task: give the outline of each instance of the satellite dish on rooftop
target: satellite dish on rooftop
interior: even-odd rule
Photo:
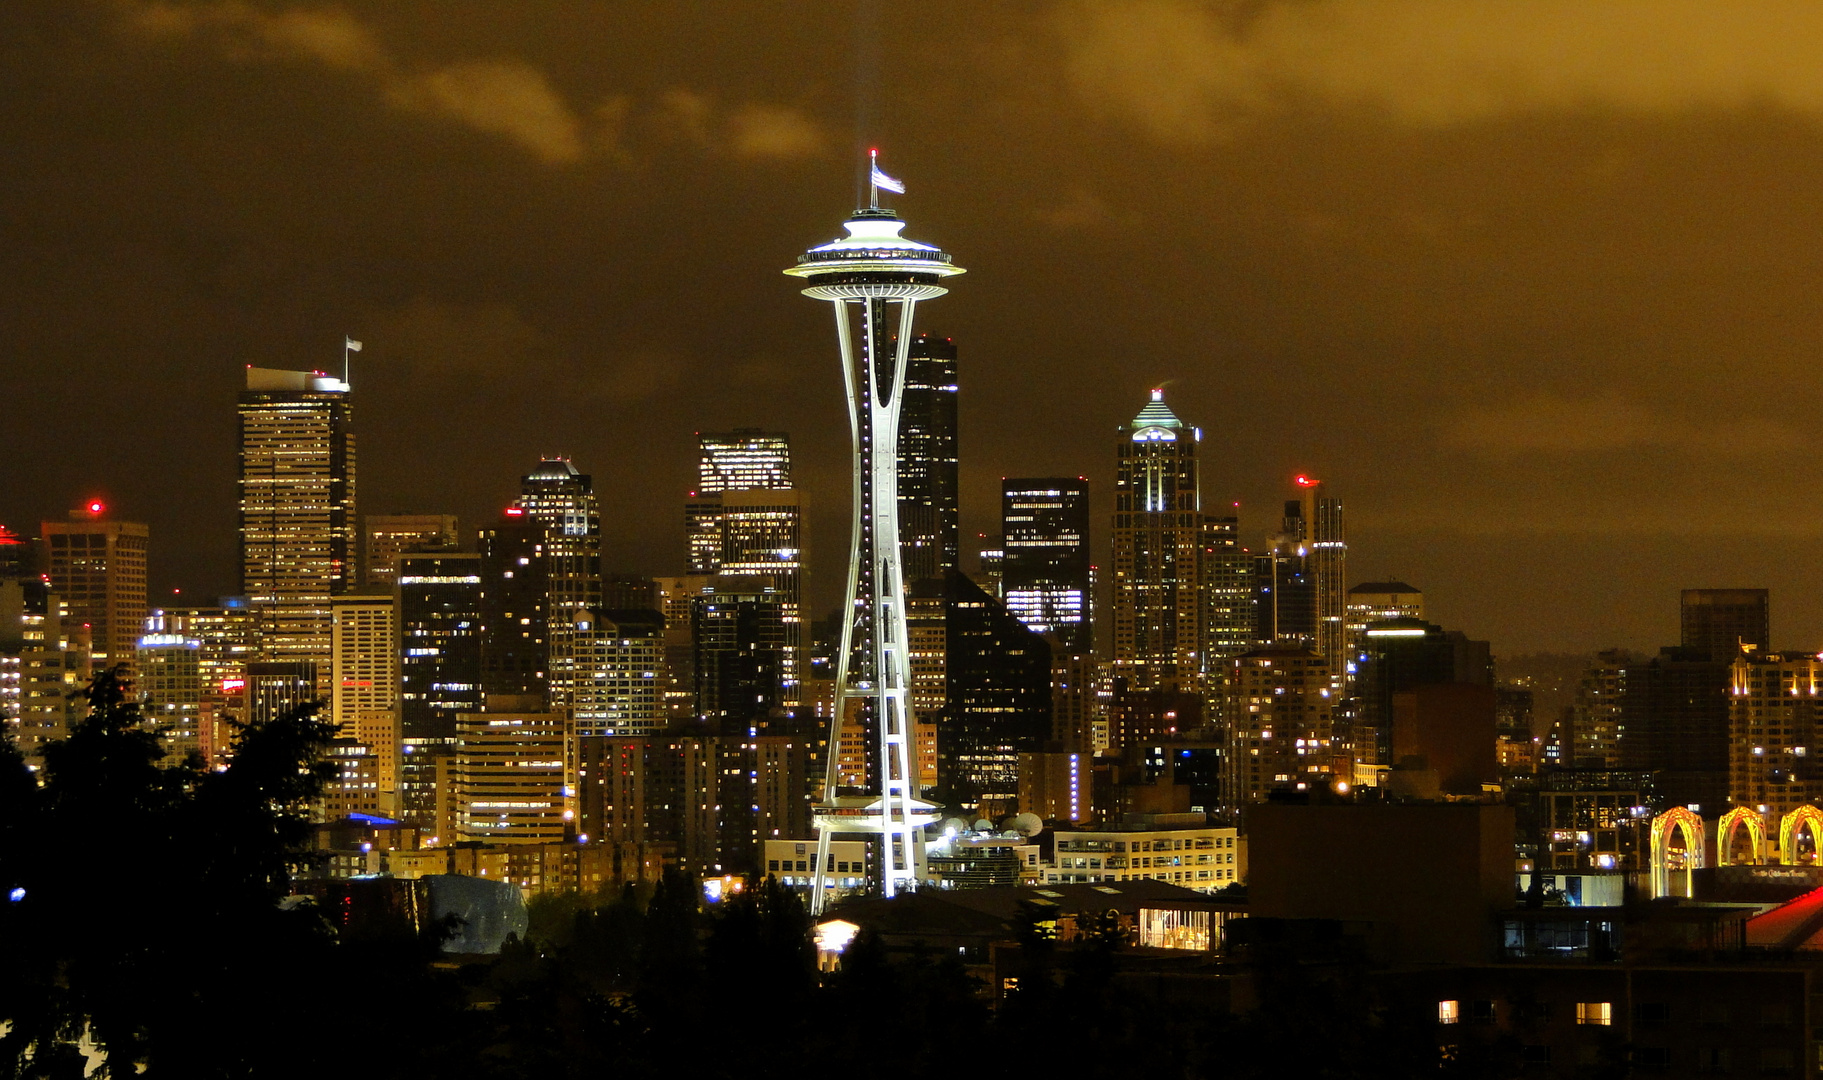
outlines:
[[[954,833],[959,834],[968,831],[969,826],[966,820],[960,817],[950,817],[943,821],[940,828],[940,833]]]
[[[1024,837],[1030,838],[1043,831],[1043,822],[1037,815],[1029,812],[1023,812],[1010,819],[1009,824],[1010,830],[1018,833]]]
[[[978,819],[975,824],[975,831],[982,832],[988,832],[993,831],[994,827],[992,821],[985,819]]]

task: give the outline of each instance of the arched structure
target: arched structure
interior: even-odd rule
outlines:
[[[1684,868],[1686,872],[1704,867],[1705,827],[1700,816],[1687,808],[1677,807],[1656,816],[1651,825],[1650,865],[1653,897],[1670,895],[1670,860],[1671,842],[1674,832],[1681,832],[1684,843]],[[1693,895],[1688,874],[1685,874],[1686,898]]]
[[[1750,865],[1758,865],[1765,854],[1765,822],[1757,812],[1746,806],[1737,806],[1722,816],[1718,822],[1716,845],[1717,866],[1732,865],[1731,853],[1733,836],[1736,829],[1744,825],[1748,830],[1753,856]]]
[[[1798,842],[1800,831],[1807,824],[1810,828],[1816,850],[1823,850],[1823,811],[1813,805],[1806,804],[1798,807],[1781,817],[1779,841],[1780,857],[1782,865],[1793,866],[1798,865]]]

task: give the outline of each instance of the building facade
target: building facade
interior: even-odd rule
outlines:
[[[138,645],[148,614],[147,583],[148,528],[145,524],[110,520],[98,501],[83,510],[72,511],[67,522],[43,522],[42,535],[48,557],[47,574],[49,583],[66,605],[69,619],[89,626],[95,666],[99,667],[123,665],[129,676],[134,672]]]
[[[1118,443],[1113,538],[1113,659],[1115,671],[1137,689],[1199,690],[1202,682],[1202,625],[1199,590],[1202,521],[1196,457],[1202,432],[1182,422],[1165,404],[1162,390],[1154,389],[1149,402],[1132,421],[1121,427]]]
[[[357,579],[356,462],[350,387],[341,380],[312,373],[248,367],[246,389],[240,396],[240,527],[243,594],[253,612],[260,655],[266,660],[307,662],[316,665],[322,696],[327,696],[330,673],[331,597],[352,587]]]
[[[1079,478],[1003,479],[1002,484],[1003,557],[1001,594],[1009,611],[1034,632],[1049,636],[1064,652],[1086,654],[1094,652],[1092,612],[1089,493],[1087,480]]]

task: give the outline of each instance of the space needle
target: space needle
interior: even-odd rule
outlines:
[[[805,295],[832,303],[849,410],[854,457],[852,544],[823,795],[813,812],[819,838],[810,900],[813,913],[823,907],[832,836],[862,833],[880,837],[879,884],[884,897],[916,887],[923,870],[922,828],[937,819],[937,806],[919,799],[910,692],[910,656],[898,523],[898,437],[900,404],[916,305],[947,293],[940,280],[963,273],[941,249],[901,237],[905,224],[892,209],[879,206],[880,190],[904,193],[903,184],[879,170],[876,150],[870,152],[870,200],[844,223],[848,236],[811,249],[783,273],[806,280]],[[840,733],[847,724],[859,724],[873,745],[864,789],[839,790]]]

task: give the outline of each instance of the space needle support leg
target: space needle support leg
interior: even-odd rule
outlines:
[[[859,564],[858,560],[862,531],[861,476],[855,469],[851,482],[851,539],[846,594],[849,610],[844,612],[835,676],[835,692],[828,729],[823,799],[826,804],[833,801],[837,792],[840,760],[841,732],[847,715],[850,692],[850,661],[853,646],[854,604],[858,583]],[[837,299],[832,303],[842,364],[851,434],[851,455],[858,457],[862,448],[851,324],[847,301]],[[831,830],[819,827],[809,908],[812,915],[820,914],[824,906],[831,846]]]

